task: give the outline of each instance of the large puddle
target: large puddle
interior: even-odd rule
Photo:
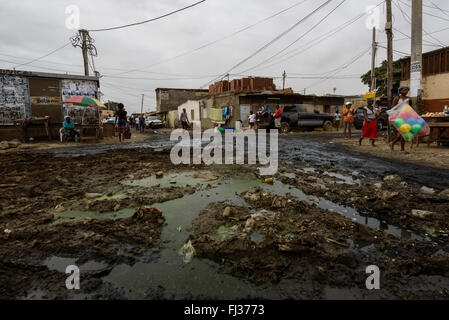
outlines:
[[[220,263],[206,259],[200,259],[196,257],[188,264],[183,263],[183,257],[177,252],[188,241],[192,221],[208,204],[223,201],[237,205],[247,205],[243,199],[239,196],[242,192],[254,190],[258,187],[267,192],[284,196],[289,194],[293,198],[314,204],[323,209],[340,214],[354,221],[372,228],[384,231],[400,238],[422,240],[421,236],[410,231],[393,226],[374,218],[361,216],[355,209],[339,205],[328,200],[307,195],[299,189],[275,180],[273,184],[266,184],[261,180],[256,179],[232,178],[227,180],[207,179],[213,176],[209,172],[204,176],[194,176],[199,172],[186,172],[174,174],[167,173],[163,178],[150,177],[145,179],[125,182],[134,186],[148,187],[158,183],[162,185],[172,185],[175,180],[177,185],[213,184],[211,188],[198,190],[194,193],[178,199],[151,205],[162,211],[167,223],[162,230],[161,238],[164,244],[160,251],[158,250],[159,258],[148,262],[144,259],[132,265],[123,264],[114,268],[103,280],[125,290],[127,297],[131,299],[143,299],[148,297],[160,287],[164,288],[164,297],[172,299],[186,299],[189,293],[195,297],[215,297],[223,299],[231,299],[251,297],[258,297],[272,299],[283,298],[268,287],[258,285],[224,273],[220,271]],[[104,213],[73,211],[67,211],[56,215],[62,220],[92,218],[112,219],[130,217],[134,212],[134,208],[127,208],[116,212]],[[263,241],[263,235],[255,233],[249,236],[255,242]],[[69,259],[64,261],[56,260],[57,264],[65,265],[75,262]],[[227,230],[224,229],[216,232],[225,239]],[[50,260],[45,263],[49,267],[53,265],[54,261]]]

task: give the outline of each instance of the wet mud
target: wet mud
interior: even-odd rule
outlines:
[[[100,150],[91,147],[57,149],[46,152],[19,152],[2,155],[0,163],[0,298],[9,299],[237,299],[244,298],[293,299],[447,299],[449,287],[448,221],[449,207],[445,183],[440,181],[449,173],[441,170],[400,163],[387,163],[383,160],[345,151],[337,145],[325,142],[322,137],[281,136],[279,140],[280,167],[273,184],[266,184],[255,166],[224,165],[220,166],[174,165],[169,161],[170,143],[166,137],[125,147],[113,145],[102,146]],[[81,290],[67,290],[65,268],[73,264],[81,267]],[[365,283],[368,265],[377,265],[381,271],[381,290],[367,290]],[[195,251],[189,260],[178,251],[190,240]],[[434,189],[422,193],[423,186]]]

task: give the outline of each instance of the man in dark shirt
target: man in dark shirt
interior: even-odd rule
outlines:
[[[145,128],[145,119],[143,114],[141,114],[139,120],[140,132],[143,133]]]
[[[124,141],[124,134],[127,127],[127,113],[124,109],[124,105],[121,103],[118,104],[118,109],[115,114],[115,125],[117,129],[119,136],[119,140],[120,142]]]

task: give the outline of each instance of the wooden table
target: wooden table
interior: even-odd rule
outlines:
[[[430,137],[427,143],[428,147],[429,147],[432,142],[436,142],[438,146],[440,146],[442,142],[449,142],[449,138],[443,137],[441,137],[441,135],[445,130],[449,129],[449,122],[434,122],[428,124],[430,128]],[[437,132],[437,138],[435,139],[432,138],[435,131]]]
[[[51,141],[52,137],[50,128],[49,127],[50,119],[49,115],[44,117],[35,117],[23,119],[18,119],[13,121],[13,123],[15,127],[20,133],[23,142],[26,142],[28,135],[27,129],[29,125],[36,124],[43,124],[49,141]]]
[[[80,134],[80,141],[93,140],[97,140],[99,139],[99,135],[100,125],[98,124],[92,124],[88,125],[76,125],[76,129],[78,129]],[[85,131],[88,129],[95,129],[95,136],[87,135]]]

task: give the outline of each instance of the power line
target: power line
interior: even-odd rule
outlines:
[[[62,46],[50,52],[49,53],[42,56],[34,59],[28,62],[17,65],[14,67],[12,68],[14,69],[21,66],[27,65],[44,58],[51,55],[52,54],[60,50],[61,50],[71,44],[71,42],[68,42]]]
[[[100,29],[95,29],[87,30],[90,32],[98,32],[114,30],[129,27],[143,24],[155,21],[166,17],[185,10],[191,8],[200,4],[206,1],[207,0],[202,0],[193,4],[180,9],[174,11],[155,18],[154,18],[139,22],[120,26],[113,27]]]
[[[271,56],[257,65],[247,70],[246,70],[242,72],[246,72],[266,63],[266,62],[270,61],[277,56],[285,51],[292,46],[311,32],[330,16],[330,15],[338,9],[346,0],[343,0],[332,10],[325,16],[321,19],[314,25],[308,30],[299,37],[292,42],[287,46],[282,49],[275,54]]]
[[[327,39],[333,35],[341,31],[359,20],[363,17],[368,14],[368,12],[364,12],[347,21],[330,31],[323,34],[306,44],[290,51],[284,54],[279,57],[280,59],[269,65],[256,69],[255,70],[263,70],[279,64],[295,57],[306,52],[308,50],[316,46],[317,45],[322,43],[322,41]],[[376,7],[382,5],[385,1],[381,1]],[[254,68],[250,69],[245,70],[247,71],[253,70]]]
[[[448,11],[449,12],[448,10],[440,9],[442,8],[436,7],[434,4],[434,7],[426,5],[423,4],[423,6],[431,9],[440,11],[444,13],[445,15]],[[423,14],[437,18],[445,21],[449,21],[449,19],[438,16],[427,12],[423,11]],[[409,7],[411,7],[412,6],[408,3],[402,1],[400,2]]]
[[[322,81],[316,82],[306,88],[307,89],[309,89],[317,85],[318,84],[322,83],[327,80],[336,75],[340,72],[348,67],[353,64],[361,58],[368,52],[371,50],[371,45],[366,49],[364,50],[359,54],[353,58],[347,63],[344,64],[340,67],[334,70],[337,70],[331,75],[322,79],[325,81]]]
[[[238,67],[267,48],[287,34],[292,30],[298,26],[300,24],[305,21],[309,18],[314,14],[323,8],[333,0],[327,0],[327,1],[318,7],[310,13],[303,18],[287,29],[263,46],[247,57],[245,58],[225,72],[220,76],[210,81],[202,86],[203,87],[204,87],[213,82],[221,78],[227,74],[231,71]]]
[[[435,3],[431,2],[433,6],[443,13],[445,15],[449,17],[449,14],[444,10],[437,6]]]
[[[300,5],[310,0],[304,0],[299,2],[298,2],[293,5],[274,14],[255,23],[238,30],[226,36],[216,40],[209,42],[189,51],[184,52],[180,54],[164,60],[162,60],[151,65],[144,67],[140,69],[136,68],[119,73],[113,75],[120,75],[132,72],[139,72],[146,73],[142,69],[149,68],[159,65],[166,62],[171,61],[176,59],[198,51],[205,48],[222,41],[233,37],[236,35],[241,33],[261,23],[269,20],[279,15]]]
[[[397,3],[394,1],[392,1],[401,12],[405,20],[410,24],[411,24],[411,19],[409,15],[407,15],[402,8],[399,3]],[[424,33],[428,36],[440,43],[441,48],[442,47],[446,47],[445,46],[440,40],[436,38],[431,35],[423,28]],[[400,0],[397,1],[402,3],[404,3]]]

